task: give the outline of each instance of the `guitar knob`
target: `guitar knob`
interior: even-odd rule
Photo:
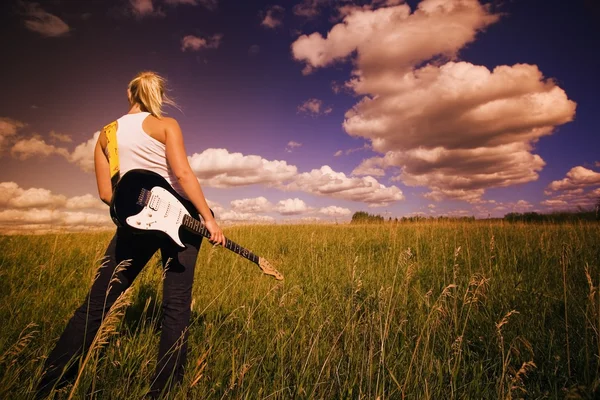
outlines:
[[[137,226],[138,225],[141,225],[141,221],[137,220],[139,221],[136,221]]]
[[[152,217],[152,213],[150,213],[149,212],[148,217]]]

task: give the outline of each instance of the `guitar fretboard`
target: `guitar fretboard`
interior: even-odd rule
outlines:
[[[186,214],[183,218],[182,225],[193,232],[201,235],[207,238],[210,238],[211,234],[202,222]],[[259,266],[259,257],[247,249],[236,243],[226,238],[226,243],[224,247],[232,251],[253,262]]]

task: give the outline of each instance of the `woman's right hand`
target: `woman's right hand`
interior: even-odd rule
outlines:
[[[215,219],[211,219],[203,222],[212,236],[208,239],[214,244],[220,244],[224,247],[226,243],[226,239],[221,229],[217,224]]]

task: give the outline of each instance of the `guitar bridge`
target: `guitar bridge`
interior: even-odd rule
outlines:
[[[150,196],[150,191],[149,191],[146,189],[141,189],[141,191],[138,197],[138,199],[136,203],[141,206],[145,206],[148,204]]]

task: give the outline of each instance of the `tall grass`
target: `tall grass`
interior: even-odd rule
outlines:
[[[413,224],[260,226],[229,228],[225,235],[269,260],[287,278],[282,283],[262,275],[256,266],[224,249],[203,243],[195,278],[186,375],[183,384],[167,396],[173,399],[206,398],[280,399],[299,398],[431,399],[596,398],[600,393],[600,293],[600,229],[596,224],[534,225],[491,223],[426,222]],[[84,300],[111,234],[107,233],[0,237],[0,319],[3,333],[0,337],[0,398],[27,398],[39,380],[44,359],[76,307]],[[58,398],[140,399],[148,388],[155,367],[160,327],[162,270],[156,255],[137,279],[122,305],[106,323],[97,350],[82,362],[77,380],[60,391]]]

